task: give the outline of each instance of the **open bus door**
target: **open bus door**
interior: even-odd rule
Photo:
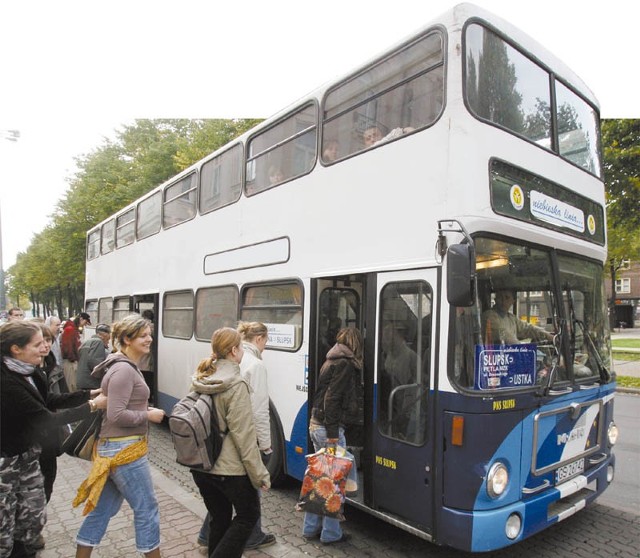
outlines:
[[[140,364],[140,368],[147,384],[150,390],[150,396],[149,400],[152,405],[157,405],[158,397],[158,390],[157,371],[156,367],[158,350],[156,333],[158,330],[158,319],[157,312],[159,305],[159,296],[157,293],[138,295],[133,295],[133,311],[152,321],[152,331],[153,341],[151,347],[151,351],[148,359],[143,359]]]
[[[375,394],[374,398],[375,418],[371,429],[372,447],[372,501],[367,503],[382,513],[390,513],[430,534],[433,527],[433,422],[434,412],[433,397],[429,389],[431,376],[433,347],[432,330],[433,317],[436,313],[434,306],[434,287],[437,283],[437,273],[435,269],[378,273],[367,304],[375,307],[375,328],[371,326],[369,336],[375,330]]]

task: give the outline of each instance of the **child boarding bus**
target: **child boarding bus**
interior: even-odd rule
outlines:
[[[86,309],[94,323],[115,321],[133,310],[154,317],[153,361],[146,370],[156,403],[167,412],[187,392],[198,361],[209,354],[212,331],[245,320],[267,323],[271,337],[263,357],[269,372],[273,453],[269,466],[273,479],[289,475],[301,480],[311,447],[308,435],[310,407],[321,365],[340,327],[356,326],[366,338],[361,424],[347,429],[347,443],[356,455],[361,490],[349,503],[429,541],[469,551],[495,550],[536,534],[593,502],[613,480],[616,430],[613,420],[614,391],[603,270],[607,251],[598,105],[591,92],[573,72],[539,44],[503,20],[472,5],[464,3],[342,78],[312,93],[132,203],[87,233]]]

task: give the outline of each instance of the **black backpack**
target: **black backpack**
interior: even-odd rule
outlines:
[[[168,421],[173,443],[177,454],[176,461],[180,464],[193,469],[208,470],[212,469],[221,451],[226,432],[221,430],[219,425],[213,397],[209,395],[191,392],[177,403],[173,408]]]

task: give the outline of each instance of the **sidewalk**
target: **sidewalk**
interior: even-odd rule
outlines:
[[[73,508],[71,503],[81,482],[87,476],[91,463],[64,455],[58,458],[58,472],[51,500],[47,507],[47,524],[44,531],[46,545],[44,550],[38,554],[38,558],[68,558],[75,555],[75,537],[83,520],[82,507]],[[162,557],[202,558],[195,540],[206,512],[201,500],[190,494],[152,467],[154,484],[160,505],[161,517]],[[94,550],[92,557],[101,558],[111,557],[116,558],[136,556],[132,511],[125,501],[121,510],[111,521],[102,544]]]
[[[189,492],[163,474],[160,470],[152,466],[153,480],[160,507],[161,523],[161,553],[163,558],[201,558],[196,539],[206,512],[204,505],[199,497]],[[51,500],[47,507],[47,522],[44,532],[46,547],[38,553],[38,558],[69,558],[75,556],[75,537],[83,520],[82,511],[83,505],[74,509],[71,503],[81,482],[87,477],[91,463],[64,455],[58,458],[58,472]],[[143,555],[136,554],[132,511],[125,501],[120,511],[111,521],[102,544],[93,551],[92,558],[126,558]],[[301,558],[306,555],[291,545],[286,545],[282,537],[278,537],[277,543],[260,551],[246,551],[244,555],[248,558],[271,557]]]

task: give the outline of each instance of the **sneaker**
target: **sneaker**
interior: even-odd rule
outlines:
[[[199,553],[203,555],[208,555],[208,542],[198,538],[197,542],[198,546]]]
[[[351,539],[351,535],[347,533],[343,533],[339,539],[331,541],[321,541],[322,544],[326,546],[327,545],[335,544],[345,542]]]
[[[258,543],[253,544],[245,546],[245,550],[253,550],[263,548],[275,544],[276,540],[275,536],[272,534],[265,534],[263,539]]]

